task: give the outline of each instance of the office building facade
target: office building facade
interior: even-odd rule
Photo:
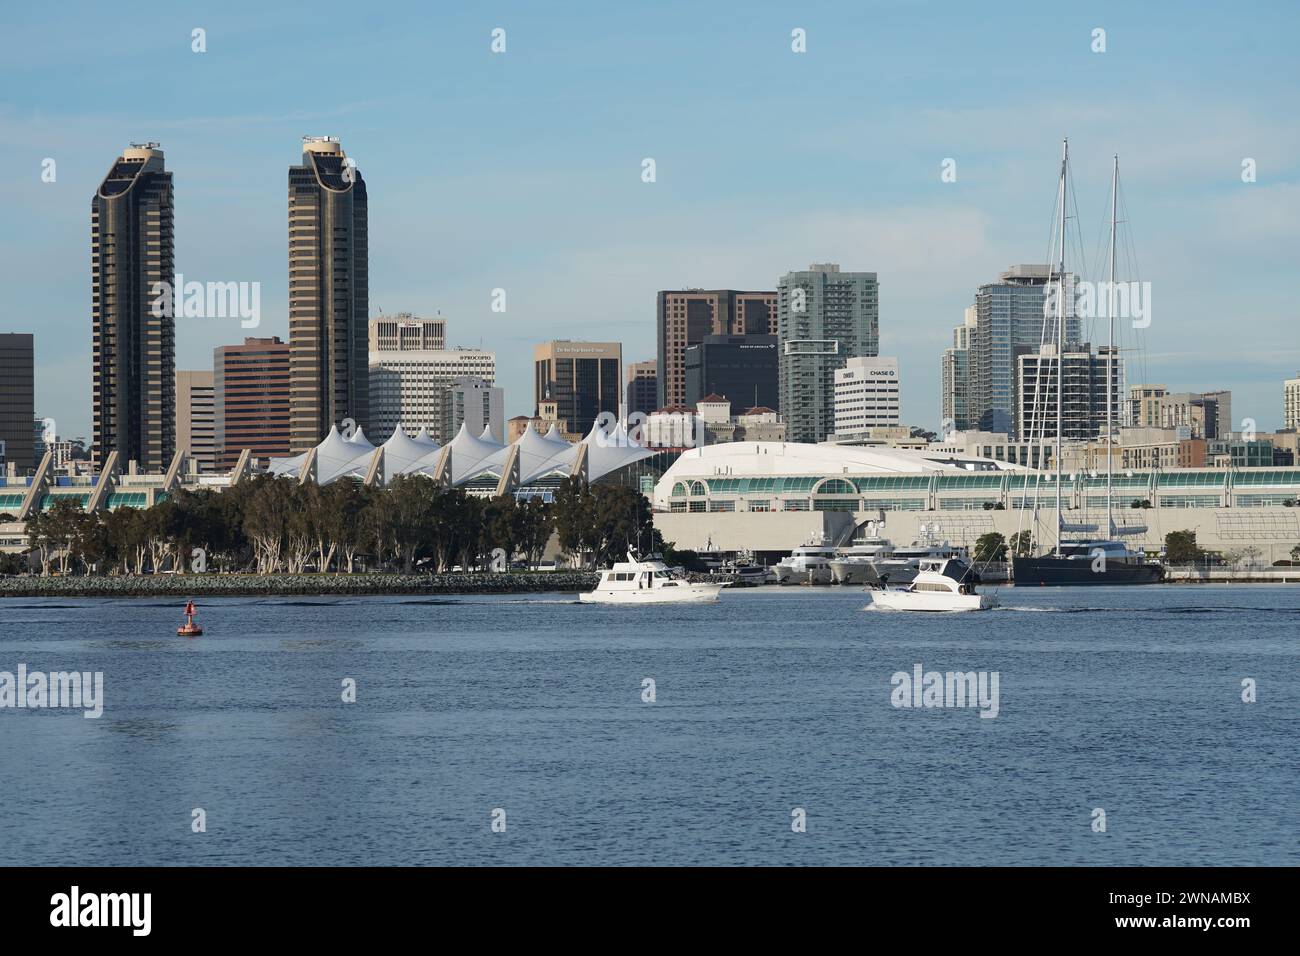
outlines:
[[[973,313],[968,309],[962,325],[955,330],[950,387],[945,380],[944,405],[952,410],[950,417],[971,429],[1013,435],[1020,431],[1016,420],[1018,397],[1016,389],[1017,361],[1019,355],[1037,352],[1041,345],[1057,343],[1054,301],[1047,298],[1049,283],[1055,285],[1051,267],[1046,265],[1020,264],[1001,273],[997,281],[981,285],[976,291]],[[1064,303],[1066,351],[1076,348],[1081,340],[1079,319],[1074,313],[1072,297],[1067,295]],[[1073,288],[1074,277],[1066,274],[1067,289]],[[955,354],[960,346],[965,355]]]
[[[684,405],[686,398],[685,350],[712,335],[775,335],[777,331],[777,293],[770,291],[750,291],[690,289],[658,292],[657,300],[658,378],[656,407]]]
[[[368,320],[368,352],[421,351],[437,351],[446,348],[446,321],[442,318],[421,318],[408,313],[400,313],[393,315],[384,315]]]
[[[485,427],[496,441],[505,442],[504,390],[482,379],[462,378],[448,387],[444,405],[442,434],[454,437],[463,423],[469,432],[476,436],[482,435]]]
[[[686,405],[697,404],[705,395],[714,394],[725,396],[735,408],[762,406],[775,409],[779,403],[779,381],[778,340],[775,335],[708,335],[701,342],[687,347],[685,354]]]
[[[178,449],[185,449],[202,472],[212,472],[216,465],[215,442],[215,397],[214,392],[215,370],[176,371],[176,443]]]
[[[901,424],[901,383],[897,358],[870,358],[856,357],[848,360],[843,368],[835,371],[834,400],[834,434],[837,439],[870,434],[871,429],[897,427]]]
[[[448,432],[450,418],[447,408],[449,387],[464,379],[478,380],[491,385],[495,382],[496,362],[494,353],[474,349],[414,350],[372,351],[369,361],[371,424],[368,434],[376,443],[384,441],[400,426],[412,433],[423,427],[438,441],[447,441],[455,437],[455,431]]]
[[[658,364],[655,359],[627,364],[626,392],[624,402],[628,414],[648,415],[656,409],[658,398]]]
[[[535,403],[538,409],[543,401],[555,401],[557,418],[566,422],[571,432],[586,434],[603,413],[619,415],[623,396],[621,368],[621,344],[564,340],[553,340],[536,346],[534,355],[535,377]]]
[[[0,458],[6,466],[13,465],[19,475],[33,468],[40,462],[35,453],[34,428],[34,336],[29,333],[0,333],[0,447]]]
[[[157,143],[132,144],[116,159],[93,196],[91,205],[93,462],[100,468],[114,451],[122,468],[134,460],[142,470],[164,470],[169,466],[175,450],[175,300],[173,182]]]
[[[290,400],[291,356],[290,346],[277,337],[244,338],[242,345],[221,346],[214,350],[213,398],[214,410],[214,452],[217,470],[228,470],[236,465],[242,451],[248,448],[256,459],[289,456],[291,447],[291,404]]]
[[[812,264],[807,270],[788,273],[778,282],[779,409],[787,424],[788,439],[793,442],[821,442],[834,430],[834,373],[853,357],[877,357],[879,344],[878,274],[869,272],[843,272],[837,263]]]

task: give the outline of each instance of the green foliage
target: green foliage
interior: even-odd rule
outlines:
[[[1004,536],[998,532],[992,531],[982,534],[976,541],[973,556],[976,561],[983,562],[1005,561],[1007,552],[1007,544]]]
[[[1175,565],[1195,563],[1205,557],[1205,553],[1197,544],[1195,530],[1170,531],[1165,537],[1165,550],[1167,563]]]
[[[1022,530],[1012,535],[1008,545],[1008,548],[1011,554],[1018,557],[1027,557],[1031,555],[1032,541],[1032,533],[1028,530]]]

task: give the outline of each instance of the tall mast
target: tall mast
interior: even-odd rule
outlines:
[[[1057,334],[1057,402],[1055,459],[1056,511],[1056,532],[1055,555],[1059,557],[1061,553],[1062,521],[1062,471],[1061,467],[1062,445],[1064,376],[1063,372],[1065,273],[1066,211],[1066,190],[1068,159],[1068,137],[1063,142],[1063,153],[1059,191],[1060,211],[1056,314]]]
[[[1112,202],[1110,232],[1108,298],[1109,338],[1110,353],[1105,367],[1107,396],[1107,435],[1106,508],[1107,538],[1115,537],[1115,529],[1112,516],[1112,483],[1114,434],[1113,425],[1113,409],[1117,396],[1115,392],[1117,384],[1114,378],[1117,368],[1114,337],[1115,329],[1116,236],[1117,218],[1118,158],[1115,154],[1112,181]]]

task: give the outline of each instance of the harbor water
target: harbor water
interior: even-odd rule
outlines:
[[[1300,587],[1000,588],[1001,609],[984,613],[925,615],[864,609],[868,596],[858,588],[764,588],[723,592],[716,606],[583,606],[573,594],[460,597],[224,598],[199,602],[200,639],[176,637],[182,606],[173,600],[0,599],[0,671],[103,673],[102,716],[51,707],[0,708],[0,864],[334,864],[1213,865],[1300,864]],[[894,675],[915,673],[996,673],[997,707],[919,705]]]

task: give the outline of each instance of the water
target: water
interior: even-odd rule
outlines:
[[[97,721],[68,710],[0,710],[0,864],[1239,864],[1300,864],[1297,759],[1300,587],[1179,587],[1001,590],[1006,610],[957,616],[864,611],[861,590],[792,588],[726,592],[716,606],[636,609],[579,605],[571,596],[211,600],[199,609],[205,637],[175,638],[181,608],[174,600],[0,600],[0,670],[101,670],[105,676],[105,712]],[[928,670],[998,670],[1001,714],[984,720],[974,709],[895,709],[890,676],[919,662]],[[1241,702],[1241,679],[1257,681],[1258,702]],[[345,676],[357,680],[357,703],[340,700]],[[206,811],[207,833],[191,833],[192,809]],[[1091,832],[1093,808],[1106,810],[1106,833]],[[791,832],[795,807],[806,810],[807,833]],[[506,810],[506,832],[491,832],[493,809]],[[656,681],[657,702],[640,699],[646,677]]]

